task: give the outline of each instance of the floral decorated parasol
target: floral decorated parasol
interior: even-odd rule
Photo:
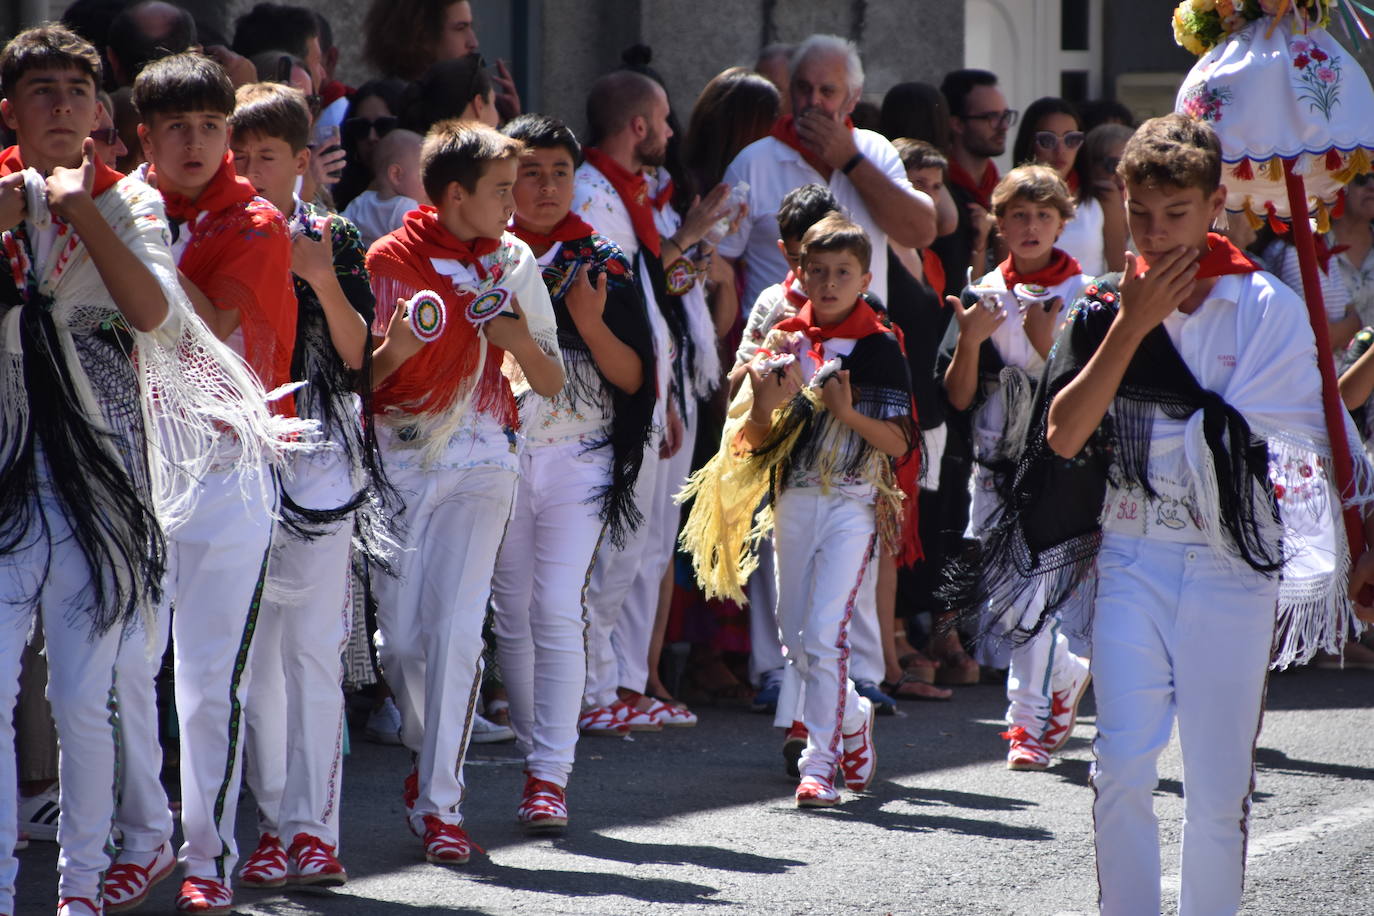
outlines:
[[[1256,230],[1267,221],[1277,234],[1292,231],[1302,270],[1303,290],[1317,343],[1323,380],[1323,399],[1337,483],[1343,493],[1350,493],[1352,470],[1344,413],[1337,388],[1310,217],[1323,232],[1344,204],[1344,186],[1355,175],[1374,170],[1374,91],[1362,68],[1331,35],[1327,27],[1338,21],[1353,44],[1371,37],[1359,14],[1374,11],[1357,0],[1183,0],[1174,11],[1173,26],[1177,43],[1201,56],[1180,87],[1175,110],[1212,123],[1221,140],[1227,212],[1244,216]],[[1356,510],[1346,510],[1346,529],[1353,561],[1363,550],[1363,530]]]

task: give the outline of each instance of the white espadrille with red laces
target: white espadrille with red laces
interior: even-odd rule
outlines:
[[[609,706],[604,706],[587,709],[582,712],[578,721],[579,732],[584,735],[596,737],[623,737],[628,735],[630,729],[627,724],[617,719],[617,710]]]
[[[71,897],[60,898],[57,909],[57,916],[101,916],[102,912],[99,904],[87,898]]]
[[[117,862],[106,873],[102,889],[106,914],[130,910],[142,904],[154,886],[169,876],[175,867],[176,861],[171,844],[167,841],[148,862]]]
[[[1046,770],[1050,762],[1050,756],[1037,737],[1033,735],[1023,727],[1018,725],[1000,734],[1010,742],[1007,759],[1007,769],[1012,770]]]
[[[473,850],[483,852],[480,846],[473,842],[460,825],[446,824],[434,815],[425,815],[423,819],[424,827],[424,839],[426,859],[432,863],[450,865],[462,865],[468,862]]]
[[[660,700],[654,699],[648,711],[659,720],[664,727],[675,728],[684,728],[696,726],[699,720],[697,715],[684,705],[676,703],[668,703]]]
[[[411,815],[419,796],[418,773],[418,767],[413,767],[411,771],[404,779],[402,797],[405,808],[405,818],[408,830],[417,837],[423,836],[413,822]]]
[[[1073,676],[1069,685],[1063,689],[1053,692],[1050,720],[1040,740],[1046,751],[1052,755],[1065,745],[1071,736],[1076,723],[1078,707],[1091,681],[1090,669],[1087,660],[1073,656],[1075,664]]]
[[[615,714],[616,720],[626,725],[631,732],[657,732],[662,730],[663,722],[649,709],[641,710],[630,704],[622,701],[616,701],[610,708]]]
[[[795,803],[798,808],[827,808],[836,805],[840,800],[840,793],[831,780],[819,776],[805,775],[801,779],[795,793]]]
[[[255,850],[244,861],[239,870],[239,877],[242,884],[256,888],[275,888],[284,886],[287,878],[287,852],[276,836],[263,833]]]
[[[843,734],[843,752],[841,760],[841,769],[846,787],[853,791],[860,792],[867,790],[872,782],[876,769],[876,750],[873,737],[875,706],[869,699],[861,697],[858,702],[861,710],[865,716],[863,725],[856,732]]]
[[[200,916],[229,913],[233,906],[233,893],[227,885],[216,880],[195,876],[184,878],[175,903],[177,913],[201,914]]]
[[[522,800],[517,810],[517,820],[530,832],[560,831],[568,825],[568,815],[564,788],[554,783],[538,778],[527,772]]]
[[[344,885],[347,881],[347,873],[335,855],[335,847],[327,844],[319,837],[302,832],[295,835],[287,851],[288,865],[287,880],[293,884],[325,887]]]

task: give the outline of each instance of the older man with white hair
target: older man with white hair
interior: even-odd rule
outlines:
[[[935,207],[929,197],[913,188],[891,143],[875,132],[854,128],[849,117],[861,95],[864,74],[855,44],[833,35],[812,35],[798,46],[791,59],[788,89],[792,113],[779,119],[770,135],[744,148],[727,168],[723,179],[729,183],[748,182],[748,215],[735,234],[722,240],[716,253],[732,260],[743,257],[745,295],[741,302],[751,305],[765,288],[784,279],[789,267],[777,246],[776,212],[785,193],[812,182],[828,186],[849,218],[866,229],[875,252],[884,252],[889,238],[901,246],[924,248],[936,235]],[[887,257],[876,257],[870,289],[884,301],[887,294]]]

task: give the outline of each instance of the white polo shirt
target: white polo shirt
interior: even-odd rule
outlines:
[[[781,282],[788,272],[788,265],[777,247],[778,232],[776,214],[784,196],[793,189],[812,183],[828,186],[847,217],[864,228],[873,246],[871,290],[887,304],[887,237],[870,214],[857,189],[839,169],[833,171],[828,183],[796,150],[770,135],[749,145],[729,164],[722,179],[733,186],[742,180],[749,184],[747,217],[736,233],[723,239],[716,250],[728,259],[743,256],[745,287],[742,302],[753,303],[767,286]],[[885,137],[873,131],[852,129],[858,151],[897,186],[913,191],[897,151]]]

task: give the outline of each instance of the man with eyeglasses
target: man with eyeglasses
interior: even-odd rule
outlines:
[[[940,85],[950,111],[950,137],[948,187],[959,208],[959,227],[953,235],[942,238],[936,250],[945,268],[949,286],[955,294],[963,284],[969,265],[979,276],[987,270],[987,254],[994,228],[991,216],[991,193],[1001,176],[992,158],[1005,153],[1009,129],[1017,122],[1018,112],[1008,108],[996,75],[986,70],[966,69],[948,73]]]

